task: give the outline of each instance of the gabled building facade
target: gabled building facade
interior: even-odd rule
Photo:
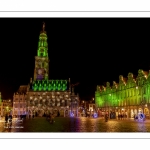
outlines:
[[[14,93],[13,100],[13,116],[17,117],[21,115],[26,115],[27,113],[27,109],[26,105],[28,104],[26,104],[27,98],[27,94],[29,90],[29,85],[22,85],[22,87],[21,85],[16,93]]]
[[[135,117],[133,116],[139,113],[137,112],[141,112],[145,114],[147,118],[150,116],[150,111],[149,113],[150,107],[150,71],[149,73],[139,69],[138,71],[138,75],[135,79],[132,73],[128,73],[128,76],[127,81],[121,74],[119,77],[119,83],[117,83],[114,81],[113,80],[113,84],[111,87],[109,82],[106,83],[106,87],[102,86],[97,86],[97,89],[95,93],[95,102],[98,109],[102,112],[115,112],[118,116],[119,112],[121,115],[122,113],[127,115],[128,119],[129,118]]]

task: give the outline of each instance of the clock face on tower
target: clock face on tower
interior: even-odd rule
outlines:
[[[44,79],[44,75],[45,73],[44,69],[40,68],[41,69],[37,69],[37,80],[41,80]]]

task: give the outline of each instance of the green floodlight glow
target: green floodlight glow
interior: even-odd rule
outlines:
[[[42,91],[42,84],[40,83],[39,87],[39,91]]]
[[[100,90],[98,87],[95,93],[95,101],[98,107],[105,107],[106,103],[111,107],[115,107],[130,106],[130,105],[133,106],[141,105],[141,98],[139,98],[139,96],[142,97],[145,101],[145,103],[148,103],[149,99],[150,83],[150,71],[147,77],[147,75],[144,71],[140,69],[138,72],[138,77],[137,75],[136,81],[133,77],[133,75],[132,73],[128,73],[128,79],[125,83],[122,76],[119,76],[119,81],[118,85],[113,82],[113,86],[110,88],[110,92],[106,86],[106,91]]]
[[[45,76],[45,80],[48,80],[48,74],[46,72]]]
[[[58,84],[58,90],[61,90],[61,85],[59,81]]]
[[[54,81],[53,85],[53,89],[55,92],[56,88],[56,85]]]
[[[48,85],[48,91],[51,91],[52,89],[50,82]]]
[[[34,86],[32,86],[34,91],[43,91],[41,90],[45,91],[47,90],[50,91],[62,91],[60,90],[64,91],[67,90],[67,80],[45,80],[39,81],[40,80],[36,81],[35,81],[33,85]]]
[[[62,86],[62,90],[65,91],[67,86],[66,82],[67,84],[66,80],[64,80]]]
[[[47,86],[45,82],[44,87],[44,91],[48,90],[47,89]]]
[[[48,57],[48,46],[47,39],[47,35],[45,31],[42,31],[39,36],[38,49],[37,55],[40,57],[40,56],[44,57]]]

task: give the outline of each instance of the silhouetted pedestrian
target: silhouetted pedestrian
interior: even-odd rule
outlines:
[[[120,118],[121,116],[121,121],[123,119],[123,115],[121,114]]]
[[[8,115],[6,113],[5,118],[5,123],[9,122],[8,121]]]

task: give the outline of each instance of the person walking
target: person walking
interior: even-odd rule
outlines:
[[[8,128],[8,115],[6,113],[5,118],[5,124]]]
[[[8,117],[8,121],[9,129],[12,125],[12,117],[11,113]]]
[[[121,121],[123,118],[122,112],[120,118],[121,116]]]
[[[118,120],[120,120],[120,112],[118,115]]]
[[[5,118],[5,123],[9,122],[8,121],[8,115],[6,113]]]

